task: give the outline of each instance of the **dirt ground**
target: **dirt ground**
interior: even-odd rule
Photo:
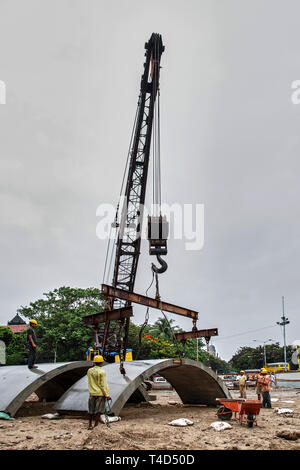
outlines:
[[[232,450],[236,449],[275,450],[300,450],[300,438],[295,441],[286,440],[275,435],[279,430],[300,430],[300,392],[296,390],[272,391],[271,397],[279,400],[272,403],[273,409],[261,409],[258,419],[258,425],[252,428],[242,426],[232,419],[228,422],[232,425],[232,429],[219,432],[210,427],[211,423],[218,421],[216,414],[216,408],[183,405],[175,391],[151,391],[156,394],[157,400],[153,402],[135,405],[128,405],[121,411],[121,421],[110,424],[110,429],[101,423],[91,431],[87,430],[87,417],[74,417],[66,416],[56,420],[41,419],[42,414],[53,412],[51,403],[44,404],[37,401],[35,396],[31,396],[19,411],[15,421],[0,421],[0,450],[26,449],[37,450],[61,449],[86,450],[94,449],[117,450],[202,450],[225,449]],[[178,418],[188,418],[194,422],[193,426],[183,427],[174,427],[167,424],[171,421]],[[294,412],[293,417],[281,416],[275,413],[275,408],[292,408]],[[247,398],[256,399],[254,392],[249,391]],[[232,396],[238,396],[237,392],[233,391]],[[168,404],[174,400],[177,404]],[[291,400],[295,403],[285,403]]]

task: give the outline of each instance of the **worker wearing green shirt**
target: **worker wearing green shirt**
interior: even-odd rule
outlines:
[[[93,360],[94,364],[94,367],[90,368],[87,373],[88,379],[89,395],[88,409],[89,421],[89,425],[88,429],[92,429],[92,425],[93,417],[95,417],[95,423],[94,427],[98,426],[100,419],[100,415],[104,413],[106,400],[111,400],[109,393],[106,377],[105,371],[100,367],[103,362],[103,357],[100,355],[96,355]]]

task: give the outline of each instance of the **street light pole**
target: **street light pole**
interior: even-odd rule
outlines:
[[[267,366],[266,357],[266,345],[265,341],[263,345],[264,351],[264,362],[265,368]]]
[[[286,366],[287,364],[286,345],[286,335],[285,326],[290,323],[290,322],[286,316],[285,318],[284,305],[284,296],[282,296],[282,305],[283,315],[281,318],[282,322],[277,322],[277,324],[283,327],[284,348],[284,357],[285,371],[287,370]]]
[[[259,342],[263,343],[264,355],[264,366],[267,367],[266,349],[266,343],[270,341],[274,341],[273,339],[269,339],[265,341],[255,340],[252,341]]]

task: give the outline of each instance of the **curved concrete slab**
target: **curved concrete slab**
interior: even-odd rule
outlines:
[[[178,364],[178,360],[168,359],[163,359],[159,360],[145,360],[128,362],[125,366],[126,370],[126,376],[121,376],[118,363],[104,365],[105,369],[111,398],[112,398],[111,406],[113,414],[118,415],[123,407],[134,393],[148,377],[157,372],[164,377],[171,383],[180,397],[183,403],[198,404],[216,405],[216,398],[226,397],[231,398],[230,393],[222,381],[215,373],[201,363],[188,359],[183,359]],[[57,411],[64,412],[68,411],[87,412],[88,399],[89,395],[87,379],[86,375],[73,385],[67,392],[63,394],[54,407]]]
[[[30,369],[26,366],[4,366],[0,367],[0,411],[6,412],[13,417],[29,395],[35,392],[40,398],[49,401],[55,401],[76,382],[87,373],[88,368],[93,364],[88,361],[75,361],[77,362],[63,363],[40,364],[37,369]]]

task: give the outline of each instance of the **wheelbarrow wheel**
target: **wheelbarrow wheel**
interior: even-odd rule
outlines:
[[[232,411],[228,408],[227,408],[223,405],[218,409],[217,414],[218,418],[221,420],[230,420],[232,417]]]
[[[251,428],[253,427],[255,418],[253,413],[248,413],[247,418],[247,425],[250,429]]]

